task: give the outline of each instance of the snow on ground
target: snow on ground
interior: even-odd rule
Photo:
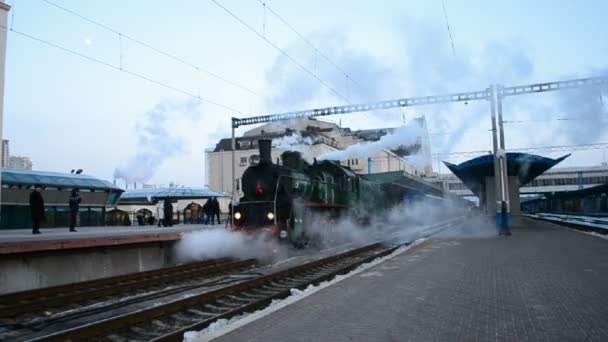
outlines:
[[[608,229],[608,219],[604,218],[597,217],[581,216],[567,215],[559,214],[539,213],[537,214],[530,214],[527,216],[533,217],[540,218],[557,222],[561,222],[577,224],[591,227],[595,228]]]
[[[549,217],[545,214],[529,214],[524,216],[526,216],[546,219],[547,220],[558,222],[573,223],[584,225],[597,228],[601,228],[608,229],[608,225],[604,225],[592,224],[586,222],[582,222],[574,220],[572,216],[568,219],[565,219],[557,217],[553,218],[554,217]],[[584,234],[590,235],[604,239],[608,239],[608,235],[601,234],[596,232],[587,232],[576,229],[570,228],[564,226],[560,226],[560,228],[567,228],[573,231]],[[567,216],[565,215],[559,215],[562,216]]]
[[[301,300],[325,288],[343,280],[365,271],[385,261],[393,258],[403,253],[412,247],[421,243],[427,239],[419,239],[410,245],[401,247],[388,255],[365,264],[361,265],[354,270],[344,275],[340,275],[329,281],[324,282],[316,286],[310,285],[304,290],[291,289],[291,295],[281,300],[275,300],[269,306],[264,309],[253,312],[253,313],[236,316],[230,319],[222,319],[213,323],[208,327],[200,331],[192,331],[184,333],[184,342],[194,342],[209,341],[265,316],[281,309],[286,306]]]

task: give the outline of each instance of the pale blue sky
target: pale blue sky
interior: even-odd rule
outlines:
[[[268,5],[313,42],[362,86],[350,84],[334,69],[320,60],[298,37],[263,8],[258,0],[217,0],[260,32],[265,27],[267,37],[354,102],[387,98],[482,89],[492,82],[509,84],[548,81],[596,74],[608,71],[608,25],[605,21],[608,5],[606,1],[445,1],[456,52],[452,53],[440,0],[424,1],[268,1]],[[345,103],[282,57],[279,53],[209,0],[185,1],[52,0],[72,10],[255,90],[261,97],[251,95],[129,41],[111,33],[64,12],[40,0],[11,0],[10,21],[12,28],[118,66],[121,56],[124,68],[233,107],[248,115]],[[137,127],[146,127],[146,113],[162,102],[181,103],[187,99],[183,94],[155,85],[9,32],[8,45],[4,123],[4,137],[10,139],[12,154],[30,156],[37,170],[66,171],[78,167],[93,175],[111,180],[115,167],[124,165],[137,153]],[[212,146],[219,136],[228,136],[231,112],[203,102],[196,115],[169,114],[164,125],[182,151],[156,163],[159,169],[149,182],[165,184],[172,181],[195,186],[203,185],[204,149]],[[450,105],[407,109],[407,118],[424,113],[433,131],[458,131],[453,137],[438,137],[433,150],[489,150],[487,103],[463,105]],[[542,133],[538,124],[513,125],[507,128],[507,146],[519,147],[608,141],[605,133],[579,135],[592,141],[582,141],[573,133],[588,126],[563,127],[572,123],[553,122]],[[581,106],[578,97],[561,100],[556,94],[529,96],[505,104],[505,118],[568,117]],[[400,111],[343,117],[343,124],[357,129],[399,124]],[[578,152],[568,163],[590,165],[599,163],[602,152]],[[589,122],[597,128],[605,124],[606,112],[590,114]]]

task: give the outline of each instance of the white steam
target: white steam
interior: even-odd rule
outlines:
[[[243,259],[255,258],[261,260],[277,260],[286,257],[286,246],[279,244],[275,239],[267,239],[261,235],[247,235],[242,233],[226,230],[222,228],[207,230],[197,232],[185,233],[182,238],[176,246],[176,253],[179,260],[184,262],[196,260],[203,260],[230,257],[230,258]]]
[[[278,139],[272,139],[272,147],[275,148],[283,149],[287,151],[296,151],[302,153],[302,158],[310,162],[311,162],[314,156],[309,147],[315,143],[311,137],[302,137],[300,134],[294,133],[288,136],[284,136]]]
[[[159,168],[166,160],[171,158],[183,151],[184,142],[182,138],[170,134],[170,127],[173,122],[175,117],[184,117],[197,122],[199,114],[199,101],[187,101],[182,103],[173,103],[167,102],[161,103],[145,114],[145,122],[136,127],[137,140],[137,150],[135,154],[124,166],[116,168],[114,172],[114,179],[122,179],[128,183],[137,182],[145,182],[151,179]]]
[[[387,149],[396,149],[400,147],[406,147],[417,144],[425,132],[423,128],[415,122],[411,122],[410,124],[397,128],[393,132],[381,137],[378,141],[367,143],[361,143],[350,146],[343,150],[338,151],[334,151],[324,154],[319,157],[320,160],[338,160],[340,161],[355,157],[360,158],[365,158],[370,157],[377,153]]]

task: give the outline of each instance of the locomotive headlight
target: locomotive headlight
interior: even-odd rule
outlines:
[[[268,220],[273,220],[274,218],[274,214],[271,212],[270,211],[267,215]]]
[[[238,220],[242,217],[241,213],[240,212],[236,212],[234,215],[234,218]]]

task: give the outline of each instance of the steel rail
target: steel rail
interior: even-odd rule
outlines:
[[[315,284],[351,270],[361,264],[390,253],[400,246],[384,247],[378,242],[364,247],[256,278],[208,292],[154,307],[126,314],[90,324],[35,338],[29,341],[57,341],[91,339],[100,340],[125,340],[182,341],[184,331],[202,329],[218,319],[230,317],[268,305],[272,300],[288,296],[292,288],[304,288],[311,284]]]
[[[7,318],[21,315],[26,313],[30,314],[54,307],[65,307],[71,304],[77,304],[104,297],[157,286],[162,286],[188,279],[214,276],[226,272],[253,266],[257,263],[252,259],[241,261],[230,261],[225,259],[185,265],[168,268],[108,278],[31,291],[36,297],[29,293],[20,293],[11,301],[10,295],[5,298],[4,305],[0,309],[0,317]]]

